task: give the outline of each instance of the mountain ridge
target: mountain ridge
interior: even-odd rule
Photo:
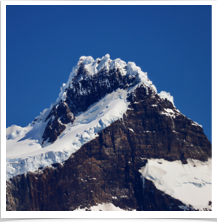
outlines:
[[[107,53],[102,59],[82,56],[70,74],[68,81],[61,87],[59,96],[55,102],[31,123],[26,127],[10,126],[7,130],[7,210],[65,210],[90,209],[94,206],[103,206],[107,204],[114,209],[138,210],[211,210],[211,179],[212,151],[211,144],[204,133],[202,126],[189,119],[176,108],[172,96],[164,91],[158,93],[156,88],[141,69],[132,62],[126,63],[120,59],[112,60]],[[54,196],[60,188],[66,191],[59,190],[58,197],[61,201],[53,203]],[[94,179],[88,179],[94,171]],[[121,188],[120,192],[116,194],[117,187]],[[178,172],[175,173],[169,169],[173,168]],[[85,181],[84,188],[79,187]],[[21,188],[23,183],[26,190]],[[184,193],[180,197],[179,192]]]

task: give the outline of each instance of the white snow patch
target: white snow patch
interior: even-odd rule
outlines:
[[[133,132],[134,132],[134,130],[130,128],[128,129]]]
[[[118,207],[117,207],[111,203],[101,203],[103,204],[99,204],[95,206],[93,206],[89,208],[80,208],[80,207],[75,210],[76,211],[86,211],[87,209],[91,211],[126,211],[122,209]]]
[[[86,65],[90,64],[94,62],[94,60],[92,56],[81,56],[78,63],[80,66],[80,63],[84,63],[82,64]]]
[[[160,98],[169,100],[175,107],[174,102],[173,96],[170,96],[172,95],[168,92],[162,91],[158,94],[160,97]]]
[[[109,54],[105,54],[107,55],[103,56],[97,68],[98,72],[99,71],[104,68],[107,70],[109,70],[109,67],[112,60],[110,59],[110,55]]]
[[[163,159],[149,159],[145,167],[142,167],[140,170],[141,174],[147,179],[151,180],[155,184],[156,188],[177,199],[188,205],[192,205],[196,209],[203,210],[204,208],[211,209],[211,206],[208,205],[209,201],[212,201],[212,192],[211,194],[212,186],[212,159],[206,162],[202,162],[198,160],[188,160],[188,164],[182,164],[181,161],[176,161],[170,162]]]
[[[198,126],[202,128],[202,125],[200,125],[196,122],[194,121],[193,120],[192,125]]]
[[[110,68],[112,69],[114,68],[118,68],[123,76],[126,75],[127,71],[126,70],[126,62],[122,61],[122,60],[118,58],[114,60],[111,62]]]
[[[170,117],[175,118],[177,114],[171,109],[169,108],[164,108],[164,111],[162,111],[159,113]]]
[[[134,76],[138,75],[138,76],[142,83],[143,83],[151,89],[156,93],[157,93],[157,89],[156,88],[152,83],[153,82],[149,80],[147,74],[147,72],[143,72],[140,67],[136,66],[137,65],[133,62],[128,62],[127,65],[127,72],[126,74],[130,76]]]
[[[172,109],[168,108],[164,108],[165,111],[172,114],[176,114],[175,113]]]

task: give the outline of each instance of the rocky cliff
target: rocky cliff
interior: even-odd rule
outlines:
[[[116,121],[98,133],[99,136],[82,146],[78,151],[74,153],[64,162],[51,165],[46,168],[16,176],[7,181],[7,210],[20,211],[32,210],[35,211],[68,211],[80,208],[88,209],[92,206],[102,203],[111,203],[114,205],[126,210],[195,210],[195,209],[157,189],[154,183],[150,180],[144,178],[139,170],[146,165],[149,158],[161,158],[165,160],[172,161],[181,160],[182,164],[186,165],[189,159],[198,160],[204,162],[211,158],[211,145],[200,126],[179,112],[169,100],[160,98],[160,96],[142,84],[140,84],[133,93],[128,95],[129,107],[123,118]],[[71,120],[66,116],[64,122]],[[68,108],[72,111],[72,103]],[[66,106],[65,113],[69,113]],[[83,106],[79,106],[82,111]]]

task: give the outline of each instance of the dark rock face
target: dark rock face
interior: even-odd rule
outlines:
[[[131,128],[135,132],[129,131],[129,136],[136,142],[132,145],[138,150],[142,149],[146,158],[162,158],[169,161],[180,160],[185,163],[187,158],[197,159],[205,162],[211,155],[211,144],[208,140],[203,131],[203,129],[178,111],[169,101],[160,99],[158,95],[151,95],[151,91],[147,96],[144,88],[142,87],[136,90],[136,94],[134,98],[129,98],[131,101],[130,109],[132,107],[133,110],[128,110],[126,114],[127,121],[124,120],[126,128]]]
[[[56,106],[52,109],[50,113],[47,117],[45,121],[49,120],[46,127],[42,137],[43,139],[42,144],[42,146],[47,139],[48,141],[46,142],[52,143],[56,140],[59,135],[64,131],[66,127],[64,124],[66,124],[70,122],[74,123],[75,118],[73,114],[70,110],[67,104],[68,103],[62,102]]]
[[[75,79],[71,83],[71,87],[67,89],[67,97],[66,101],[70,108],[73,113],[83,112],[87,110],[88,107],[98,101],[106,95],[119,88],[122,89],[127,88],[136,84],[137,82],[135,77],[126,76],[122,76],[119,69],[110,69],[108,73],[105,69],[100,70],[96,75],[92,76],[83,76],[85,72],[81,66]],[[80,75],[82,75],[82,80],[78,79]]]
[[[122,76],[118,69],[110,69],[109,72],[104,69],[100,70],[96,75],[92,76],[88,75],[83,65],[81,64],[77,72],[77,74],[66,91],[66,101],[62,102],[56,106],[55,105],[48,116],[47,115],[46,121],[50,119],[44,131],[42,138],[42,146],[46,140],[49,142],[53,143],[57,138],[64,130],[65,128],[64,124],[74,121],[74,116],[80,112],[84,112],[93,104],[101,99],[107,94],[112,92],[119,88],[124,89],[134,85],[138,83],[136,76],[134,77],[126,76]],[[56,122],[59,117],[61,117],[60,121],[63,123]]]
[[[156,189],[153,183],[146,179],[144,185],[142,176],[138,170],[146,164],[148,158],[163,158],[169,161],[180,160],[185,165],[187,158],[197,159],[205,162],[211,155],[211,145],[200,126],[196,125],[189,119],[177,111],[169,101],[161,99],[156,95],[142,86],[136,89],[135,94],[129,96],[130,106],[123,118],[114,122],[108,127],[100,132],[98,137],[85,144],[81,148],[62,164],[55,164],[44,169],[17,176],[7,181],[7,210],[60,211],[68,211],[92,206],[101,203],[113,203],[114,205],[126,210],[155,211],[182,210],[177,206],[184,205],[182,202]],[[168,116],[168,112],[173,114]]]

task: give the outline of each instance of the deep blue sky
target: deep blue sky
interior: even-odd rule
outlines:
[[[157,88],[158,92],[162,90],[170,92],[173,97],[176,107],[186,116],[202,125],[206,135],[211,140],[211,40],[211,6],[79,6],[15,6],[6,7],[6,123],[7,127],[13,124],[24,126],[28,125],[44,108],[49,108],[51,103],[55,101],[59,94],[62,83],[66,83],[73,66],[77,64],[79,57],[83,55],[90,55],[95,59],[109,53],[112,59],[120,58],[126,62],[133,61],[144,71],[148,73],[149,78]]]

